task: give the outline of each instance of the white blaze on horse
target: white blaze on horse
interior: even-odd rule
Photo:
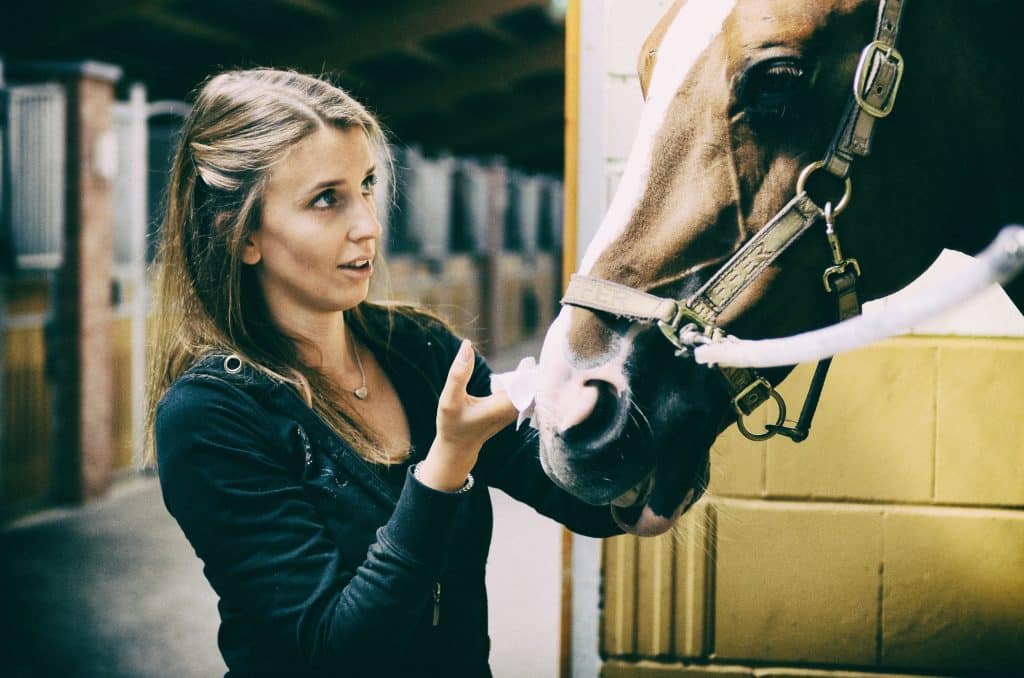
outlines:
[[[883,0],[677,0],[641,49],[640,73],[646,104],[620,186],[542,348],[534,420],[541,433],[541,459],[552,478],[573,494],[594,503],[613,503],[622,523],[640,535],[663,533],[702,493],[707,484],[710,445],[724,427],[775,394],[786,368],[761,371],[712,370],[693,361],[686,342],[727,333],[749,338],[781,336],[828,325],[859,310],[859,300],[884,296],[911,281],[946,247],[975,253],[1005,224],[1022,219],[1017,197],[1024,182],[1019,58],[1014,47],[1024,8],[1017,0],[953,1]],[[1024,302],[1024,284],[1019,280],[1006,289],[1018,307]],[[754,437],[780,432],[800,437],[779,418],[778,426]]]

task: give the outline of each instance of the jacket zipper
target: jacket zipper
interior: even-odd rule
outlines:
[[[439,626],[440,620],[441,592],[441,583],[435,581],[433,591],[433,611],[432,626],[436,627]]]

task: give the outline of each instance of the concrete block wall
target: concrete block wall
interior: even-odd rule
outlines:
[[[800,445],[776,439],[755,444],[728,430],[713,447],[710,494],[665,545],[649,546],[628,536],[606,542],[602,650],[609,661],[604,675],[658,675],[716,675],[742,667],[752,677],[769,665],[791,669],[814,667],[813,675],[838,676],[850,671],[934,675],[1013,674],[1024,666],[1024,398],[1018,396],[1024,375],[1024,340],[951,337],[908,337],[837,357],[809,439]],[[810,378],[811,366],[800,366],[779,389],[790,402],[798,403]],[[672,575],[664,575],[666,558],[658,549],[674,549]],[[661,660],[648,671],[633,660]],[[655,622],[672,619],[668,632]]]
[[[1009,338],[910,337],[891,340],[835,359],[809,441],[799,444],[777,439],[752,444],[733,432],[725,434],[715,447],[712,485],[719,493],[740,497],[774,497],[812,500],[824,498],[853,501],[998,508],[1024,506],[1024,400],[1019,393],[1024,371],[1024,340]],[[789,402],[799,402],[809,381],[813,366],[800,366],[779,388]],[[853,450],[857,453],[837,454],[834,450]]]
[[[893,340],[836,359],[809,439],[800,446],[782,438],[754,444],[730,429],[713,446],[710,495],[687,515],[673,534],[649,542],[626,536],[605,541],[602,547],[601,673],[608,678],[803,676],[809,678],[858,678],[905,675],[1020,675],[1024,668],[1024,397],[1024,339],[921,335]],[[670,4],[669,0],[604,0],[605,38],[600,54],[606,68],[603,109],[604,178],[609,202],[621,176],[642,104],[635,68],[641,43]],[[792,408],[798,408],[813,366],[800,366],[780,388]]]

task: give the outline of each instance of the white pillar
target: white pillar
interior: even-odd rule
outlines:
[[[605,0],[580,1],[580,38],[579,127],[577,193],[577,267],[586,247],[598,229],[606,207],[605,159],[604,140],[606,66],[605,61]],[[600,675],[599,632],[601,568],[601,541],[573,534],[572,558],[572,678],[596,678]]]

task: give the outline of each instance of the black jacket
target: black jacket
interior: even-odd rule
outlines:
[[[606,508],[587,506],[553,485],[541,470],[535,435],[508,427],[485,444],[473,473],[477,486],[465,494],[449,494],[429,489],[414,479],[408,467],[424,457],[434,437],[437,400],[459,340],[438,326],[396,316],[388,348],[369,344],[396,388],[409,421],[413,450],[409,463],[391,469],[370,464],[354,453],[305,405],[291,386],[278,383],[246,364],[234,375],[225,368],[225,355],[209,355],[176,380],[157,407],[156,428],[159,475],[165,503],[204,563],[204,573],[219,596],[221,623],[218,642],[231,676],[275,675],[390,676],[489,676],[485,566],[493,522],[488,486],[497,487],[583,535],[606,536],[619,533]],[[478,357],[469,391],[477,396],[489,393],[489,369]],[[383,314],[375,310],[369,317],[384,326]]]

